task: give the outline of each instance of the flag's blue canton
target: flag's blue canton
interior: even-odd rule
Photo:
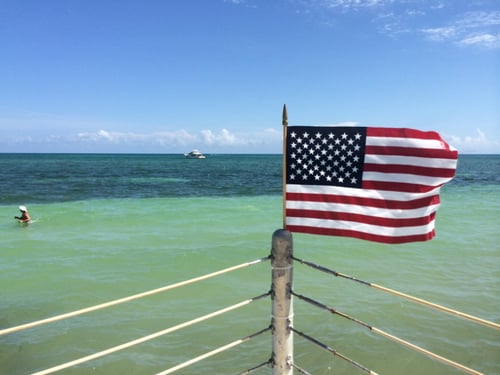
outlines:
[[[287,128],[287,135],[286,180],[287,184],[322,185],[361,188],[366,138],[366,128],[346,127],[318,127],[295,126]]]

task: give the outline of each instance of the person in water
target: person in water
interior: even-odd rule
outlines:
[[[19,210],[21,211],[21,216],[15,216],[15,220],[16,219],[21,223],[27,223],[31,221],[31,219],[26,207],[24,206],[19,206]]]

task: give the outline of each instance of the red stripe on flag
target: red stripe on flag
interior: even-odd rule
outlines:
[[[435,213],[432,213],[427,216],[412,218],[386,218],[345,212],[329,211],[325,211],[301,209],[286,209],[286,213],[287,217],[293,217],[310,218],[326,220],[334,220],[354,222],[362,223],[379,226],[392,227],[392,228],[420,226],[427,225],[435,219]]]
[[[376,155],[383,155],[406,156],[421,157],[443,159],[449,159],[453,160],[458,158],[458,151],[454,150],[446,149],[415,148],[408,147],[388,146],[381,146],[367,145],[365,149],[365,154]]]
[[[395,128],[373,127],[366,127],[366,137],[385,137],[406,138],[423,139],[427,139],[442,140],[441,136],[437,132],[431,131],[423,131],[414,129],[406,128]]]
[[[388,191],[400,192],[413,193],[425,193],[435,189],[435,187],[426,185],[409,183],[395,182],[373,181],[363,181],[362,186],[363,189],[383,190]]]

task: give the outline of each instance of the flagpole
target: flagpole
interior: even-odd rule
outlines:
[[[283,204],[282,202],[283,208],[283,229],[286,229],[286,147],[287,133],[288,117],[286,104],[284,104],[283,109],[282,117],[283,133],[283,159],[282,166],[283,164],[282,177],[282,188]]]

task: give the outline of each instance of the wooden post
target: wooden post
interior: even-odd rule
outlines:
[[[280,229],[273,233],[271,254],[272,258],[271,264],[272,268],[272,316],[273,338],[273,375],[293,375],[293,333],[289,328],[293,326],[293,297],[291,293],[293,281],[293,240],[291,232]]]

